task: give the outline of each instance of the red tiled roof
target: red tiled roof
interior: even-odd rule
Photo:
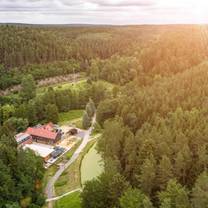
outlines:
[[[41,128],[33,128],[29,127],[26,131],[26,133],[31,134],[29,135],[40,137],[49,139],[54,140],[56,139],[57,135],[58,134],[47,129]]]
[[[54,130],[54,126],[52,122],[49,123],[42,126],[44,127],[41,127],[47,130],[52,131]]]

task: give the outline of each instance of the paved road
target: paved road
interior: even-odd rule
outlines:
[[[95,115],[92,120],[92,124],[91,126],[86,132],[82,142],[78,148],[77,149],[72,156],[69,161],[62,166],[60,168],[55,174],[49,181],[46,187],[45,193],[46,193],[48,199],[49,199],[54,197],[54,185],[55,183],[65,170],[73,163],[74,163],[79,156],[80,154],[87,144],[90,138],[91,132],[92,134],[93,127],[96,121],[96,115]],[[52,202],[49,202],[48,204],[48,208],[52,208],[53,206]]]

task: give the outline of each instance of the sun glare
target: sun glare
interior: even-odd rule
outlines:
[[[158,2],[158,6],[164,10],[171,9],[169,10],[175,11],[169,15],[173,16],[176,15],[179,13],[181,13],[181,19],[189,19],[193,20],[193,23],[204,23],[208,21],[208,0],[159,0]]]

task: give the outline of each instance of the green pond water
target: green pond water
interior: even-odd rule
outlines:
[[[93,146],[85,156],[83,159],[81,166],[81,181],[83,185],[86,181],[92,180],[92,179],[97,177],[98,176],[102,173],[104,169],[102,160],[101,156],[97,153],[96,148],[97,143],[93,145]]]

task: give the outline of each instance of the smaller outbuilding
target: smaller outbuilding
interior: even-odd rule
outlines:
[[[78,130],[75,128],[71,128],[67,133],[68,135],[72,135],[73,136],[77,134],[78,134]]]
[[[21,147],[22,147],[27,144],[32,144],[33,140],[32,136],[30,134],[26,133],[20,133],[15,136],[16,143],[17,141],[18,148]]]
[[[34,143],[32,144],[27,144],[22,148],[25,149],[29,149],[33,151],[38,155],[43,158],[44,161],[47,162],[47,160],[51,158],[51,155],[53,151],[54,153],[54,149],[46,146],[41,145],[41,144]]]

